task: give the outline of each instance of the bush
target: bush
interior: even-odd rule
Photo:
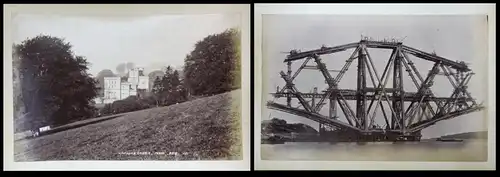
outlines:
[[[104,107],[100,109],[99,114],[100,112],[100,116],[105,116],[113,114],[112,104],[105,104],[105,106]]]
[[[276,118],[272,118],[269,124],[263,124],[262,127],[265,133],[293,133],[291,132],[298,133],[318,133],[315,129],[308,125],[300,123],[291,123],[293,124],[288,123],[284,120]]]
[[[122,113],[131,112],[156,107],[156,101],[153,96],[148,96],[143,98],[139,98],[136,96],[130,96],[125,99],[121,100],[118,100],[110,104],[107,104],[102,108],[99,110],[100,116],[105,116]]]
[[[139,103],[142,109],[146,109],[154,107],[156,107],[156,101],[154,97],[152,96],[148,96],[138,100]]]
[[[116,113],[132,112],[133,111],[139,110],[141,109],[141,105],[139,104],[137,100],[130,100],[124,99],[126,100],[119,100],[112,103],[113,111]]]

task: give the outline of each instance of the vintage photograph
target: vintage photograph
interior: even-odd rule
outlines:
[[[262,112],[260,119],[261,135],[260,160],[285,161],[385,161],[456,162],[486,162],[488,158],[488,127],[487,104],[488,96],[488,15],[356,15],[312,14],[262,14]]]
[[[13,101],[14,143],[14,162],[77,160],[147,160],[230,161],[243,160],[241,68],[241,13],[169,13],[157,14],[137,13],[112,15],[94,14],[83,15],[47,13],[16,13],[11,16]]]

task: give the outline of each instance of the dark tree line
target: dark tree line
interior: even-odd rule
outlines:
[[[106,104],[100,111],[100,112],[103,116],[106,115],[116,114],[121,113],[135,111],[150,108],[154,103],[154,101],[152,102],[146,98],[147,99],[142,99],[136,96],[130,96],[125,99],[116,101],[111,104]]]
[[[21,92],[16,99],[22,103],[26,113],[28,113],[25,118],[28,119],[22,126],[17,128],[26,129],[31,129],[48,124],[53,125],[59,125],[92,116],[96,113],[96,109],[92,106],[92,99],[96,97],[97,93],[96,81],[87,73],[89,62],[82,56],[77,56],[73,54],[71,44],[59,38],[45,35],[40,35],[35,37],[14,45],[13,64],[18,70],[17,82],[20,86]]]
[[[305,124],[300,123],[296,123],[292,124],[288,123],[284,120],[276,118],[272,118],[269,122],[263,123],[265,122],[261,123],[262,132],[265,133],[293,133],[291,132],[298,133],[313,133],[315,134],[319,132],[313,128]]]
[[[178,70],[173,70],[171,66],[168,66],[163,77],[157,77],[154,82],[152,92],[156,101],[157,105],[162,105],[162,106],[174,104],[183,102],[187,100],[187,91],[184,86],[183,82],[180,78]]]

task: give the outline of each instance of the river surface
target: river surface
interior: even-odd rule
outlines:
[[[323,160],[334,161],[453,161],[474,162],[487,161],[487,140],[465,140],[462,142],[442,142],[427,140],[423,140],[420,142],[397,142],[399,143],[385,142],[355,143],[331,143],[293,142],[282,144],[261,144],[261,156],[262,160],[301,160],[305,161],[312,160],[325,161]]]

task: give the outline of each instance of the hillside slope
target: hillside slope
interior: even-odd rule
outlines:
[[[487,131],[480,131],[478,132],[471,132],[461,133],[449,135],[441,136],[441,138],[446,138],[463,139],[487,139],[488,133]]]
[[[296,123],[292,124],[288,123],[284,120],[276,118],[274,118],[268,121],[263,121],[261,124],[262,129],[262,133],[268,134],[271,133],[293,133],[291,132],[298,133],[304,133],[315,134],[319,133],[315,129],[308,125],[300,123]]]
[[[33,139],[28,139],[15,142],[15,161],[54,160],[176,160],[193,160],[197,159],[204,160],[217,159],[232,160],[241,159],[241,117],[240,113],[241,105],[241,90],[231,92],[195,100],[171,106],[149,109],[131,113],[119,118],[64,131]],[[146,155],[137,153],[151,153]],[[178,153],[178,155],[171,154]]]

